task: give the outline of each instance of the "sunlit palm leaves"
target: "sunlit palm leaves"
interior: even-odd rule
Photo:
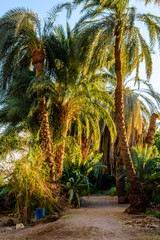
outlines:
[[[155,1],[151,0],[144,0],[145,4],[152,3],[153,1],[155,5],[158,4],[159,6],[160,2],[159,0],[153,0]]]
[[[0,81],[1,87],[6,88],[12,82],[13,78],[13,72],[19,68],[23,68],[30,67],[32,62],[32,49],[42,49],[46,48],[45,44],[51,32],[53,32],[54,24],[57,14],[61,11],[63,7],[67,7],[68,5],[63,4],[53,8],[48,17],[45,21],[44,27],[42,27],[41,22],[37,15],[31,10],[23,8],[19,8],[13,9],[7,12],[0,20],[0,48],[1,70],[1,79]],[[8,66],[10,67],[10,71],[8,71]]]
[[[137,78],[138,80],[139,64],[143,61],[145,61],[147,78],[150,78],[152,72],[152,68],[151,49],[144,38],[142,36],[139,28],[135,24],[136,21],[140,21],[145,24],[149,32],[150,38],[151,47],[155,46],[156,37],[159,43],[160,22],[160,18],[154,16],[150,14],[136,14],[136,8],[128,6],[129,1],[112,1],[108,0],[102,1],[92,1],[86,1],[87,3],[84,9],[86,12],[79,22],[78,26],[80,30],[79,34],[80,44],[83,44],[84,42],[88,42],[87,46],[90,45],[88,53],[86,60],[86,65],[87,71],[93,63],[96,55],[98,61],[103,70],[103,67],[110,67],[110,60],[113,64],[113,49],[115,38],[115,33],[121,24],[120,33],[122,50],[123,64],[123,77],[128,72],[132,73],[133,69],[137,68]]]
[[[100,80],[100,76],[93,72],[92,77],[89,79],[87,75],[82,75],[83,68],[83,64],[82,59],[79,58],[79,54],[77,54],[77,40],[76,35],[72,34],[70,30],[68,23],[67,26],[67,38],[65,32],[61,26],[57,27],[55,30],[55,35],[51,36],[47,43],[50,50],[50,61],[53,64],[49,66],[51,72],[53,76],[53,84],[51,98],[52,112],[55,117],[60,115],[63,108],[67,114],[67,119],[71,122],[69,123],[76,121],[80,133],[80,125],[82,118],[86,129],[86,134],[90,135],[89,131],[89,127],[88,121],[92,125],[92,129],[94,129],[95,133],[94,135],[97,136],[96,129],[96,125],[98,128],[98,121],[102,116],[111,131],[112,140],[114,138],[115,132],[115,128],[112,120],[110,116],[109,109],[105,108],[104,105],[113,108],[114,106],[113,100],[112,98],[103,87],[102,81]],[[94,145],[98,145],[98,141],[97,143]],[[53,46],[57,46],[56,48]]]
[[[123,92],[124,90],[124,103],[125,109],[124,107],[126,125],[127,131],[127,138],[129,138],[132,128],[131,130],[133,124],[135,126],[134,127],[137,131],[138,135],[142,133],[142,121],[147,126],[149,122],[150,117],[153,112],[157,113],[159,112],[160,104],[160,94],[154,90],[151,84],[147,81],[140,79],[138,81],[135,86],[135,78],[130,79],[127,75],[124,79],[123,85],[124,87]],[[107,73],[103,74],[104,79],[106,78],[108,90],[111,95],[114,96],[114,92],[116,85],[116,78],[112,65],[111,71]]]

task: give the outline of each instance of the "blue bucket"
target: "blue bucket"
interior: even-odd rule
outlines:
[[[35,216],[35,220],[37,220],[41,218],[44,218],[45,216],[45,208],[36,208]]]

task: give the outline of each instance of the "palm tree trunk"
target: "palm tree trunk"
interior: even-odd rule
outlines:
[[[131,188],[131,193],[129,199],[129,201],[131,205],[126,211],[131,213],[145,211],[146,207],[148,206],[148,202],[141,184],[139,181],[137,176],[133,165],[129,148],[126,135],[126,130],[124,116],[124,112],[123,91],[123,86],[122,67],[121,52],[120,39],[120,35],[118,30],[115,35],[116,36],[115,45],[115,71],[117,79],[117,84],[115,92],[115,112],[117,127],[117,131],[119,139],[119,141],[121,149],[121,153],[123,158],[123,162],[126,169],[130,184]]]
[[[44,153],[46,162],[49,164],[50,169],[50,173],[52,178],[51,180],[53,180],[55,177],[55,172],[53,160],[53,153],[52,149],[51,138],[49,124],[49,118],[48,113],[46,110],[46,106],[45,97],[43,97],[43,98],[39,105],[38,109],[37,118],[40,129],[39,136],[41,146],[43,153]]]
[[[105,173],[110,174],[111,174],[111,170],[114,169],[114,143],[111,143],[111,139],[109,130],[107,126],[106,125],[103,131],[103,133],[101,133],[101,135],[100,146],[99,151],[104,154],[103,155],[101,159],[101,164],[106,165],[107,167],[107,169],[104,169]]]
[[[53,154],[51,137],[49,125],[49,118],[48,113],[46,110],[46,100],[44,96],[43,98],[39,105],[38,109],[37,118],[40,130],[39,136],[42,150],[45,156],[45,159],[48,164],[49,164],[51,177],[51,181],[53,181],[55,173],[53,159]],[[44,64],[44,58],[45,56],[43,47],[42,49],[33,48],[31,53],[32,59],[32,65],[34,65],[35,66],[36,76],[38,76],[42,73]],[[39,95],[39,93],[36,94]]]
[[[116,180],[116,187],[118,198],[118,203],[123,204],[128,202],[128,197],[126,196],[125,185],[125,179],[124,168],[123,159],[121,155],[121,151],[119,143],[119,141],[118,136],[114,145],[114,154],[116,162],[116,174],[115,172]]]
[[[150,118],[150,123],[148,131],[146,138],[145,143],[149,145],[147,146],[150,147],[154,144],[153,143],[156,129],[156,119],[158,118],[158,114],[153,113]]]
[[[66,138],[68,130],[69,120],[66,118],[68,117],[66,112],[63,108],[59,117],[59,126],[60,136],[62,141],[59,145],[56,151],[55,157],[56,173],[57,181],[61,181],[62,174],[63,172],[63,163],[65,150],[66,142]]]
[[[90,141],[89,140],[85,135],[83,131],[81,138],[81,150],[82,158],[84,161],[87,157],[89,153],[90,149]]]
[[[123,204],[124,204],[128,202],[128,199],[126,195],[125,186],[125,176],[123,176],[123,170],[124,172],[123,165],[124,167],[123,163],[123,159],[119,158],[116,158],[116,187],[118,199],[118,203]]]

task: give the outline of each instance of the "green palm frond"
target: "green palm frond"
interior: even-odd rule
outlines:
[[[48,17],[46,19],[45,23],[45,27],[44,32],[45,30],[45,34],[46,36],[46,32],[50,32],[52,29],[54,25],[59,13],[62,12],[63,9],[66,9],[67,13],[67,17],[68,19],[71,15],[72,11],[72,7],[71,3],[68,2],[67,4],[67,2],[63,4],[58,4],[51,9],[48,13]]]
[[[35,119],[35,116],[29,117],[28,116],[29,113],[31,108],[34,101],[34,98],[29,98],[26,94],[27,89],[30,84],[34,78],[34,76],[33,72],[27,71],[23,71],[25,72],[17,72],[14,76],[14,80],[10,86],[7,93],[4,98],[2,103],[2,107],[0,113],[0,124],[6,126],[5,129],[5,134],[7,134],[11,131],[15,130],[19,130],[23,129],[23,124],[21,123],[25,123],[28,128],[33,132],[36,128],[37,123]]]
[[[31,10],[23,8],[16,8],[9,11],[0,19],[0,50],[1,72],[1,87],[6,88],[7,90],[8,85],[12,80],[15,69],[19,68],[23,69],[31,67],[32,63],[32,50],[37,49],[43,49],[45,53],[45,66],[51,66],[54,61],[53,59],[56,55],[56,52],[52,57],[52,53],[48,53],[51,49],[51,45],[54,47],[53,41],[51,41],[51,33],[52,37],[56,31],[58,31],[57,36],[61,34],[62,36],[62,30],[60,27],[56,30],[52,20],[56,20],[56,15],[64,8],[71,9],[70,3],[66,4],[58,5],[52,12],[46,21],[43,28],[41,22],[37,15]],[[7,71],[7,66],[10,65],[10,71]],[[58,42],[55,36],[55,46]],[[47,32],[47,27],[50,29]],[[55,64],[52,69],[56,70],[54,68]],[[49,45],[49,40],[51,43]]]
[[[147,27],[147,29],[149,33],[149,37],[151,44],[152,47],[154,47],[157,39],[159,44],[160,44],[160,39],[159,35],[160,31],[160,21],[159,17],[153,15],[148,13],[149,14],[139,14],[137,15],[137,19],[143,22]]]
[[[128,139],[129,139],[131,131],[132,125],[134,122],[134,126],[140,135],[142,131],[142,119],[146,126],[149,122],[150,117],[153,112],[157,113],[159,112],[160,102],[160,97],[159,93],[155,91],[149,81],[148,81],[140,79],[136,83],[135,78],[130,79],[127,75],[124,79],[123,86],[124,84],[124,103],[125,107],[124,109],[127,134]],[[107,88],[112,96],[114,97],[114,90],[116,85],[115,74],[113,70],[111,68],[111,72],[105,73],[103,77],[104,77],[104,81],[106,78]],[[135,83],[133,88],[129,85],[132,83],[130,82]]]
[[[120,43],[122,46],[122,54],[123,60],[122,62],[123,72],[124,77],[128,71],[131,73],[134,69],[137,69],[136,80],[139,76],[139,66],[142,61],[145,61],[147,79],[149,79],[151,75],[152,71],[152,60],[151,56],[152,50],[155,45],[157,39],[159,43],[160,18],[156,16],[149,14],[136,14],[136,9],[128,6],[129,2],[128,0],[124,1],[116,1],[104,0],[102,1],[90,0],[85,2],[85,8],[84,6],[85,13],[82,17],[77,27],[79,30],[79,41],[83,46],[83,41],[87,42],[90,47],[87,54],[86,61],[86,73],[95,61],[94,59],[99,62],[98,69],[102,68],[107,67],[107,56],[111,52],[108,50],[113,49],[116,29],[119,29],[120,33]],[[135,24],[137,20],[143,22],[147,27],[148,29],[151,48],[141,34],[140,30]],[[85,47],[84,48],[84,52],[86,52]]]
[[[93,142],[97,150],[99,142],[99,121],[101,117],[106,118],[106,122],[110,127],[112,138],[115,134],[115,127],[113,122],[110,116],[110,109],[114,109],[114,102],[112,98],[107,91],[105,86],[104,75],[101,76],[94,71],[88,76],[85,72],[85,66],[83,61],[85,61],[77,51],[78,48],[81,53],[81,48],[79,43],[77,39],[79,33],[70,30],[68,23],[67,26],[67,35],[61,25],[55,29],[54,35],[50,36],[46,43],[47,49],[51,54],[52,61],[52,65],[49,65],[50,70],[53,74],[54,87],[51,91],[51,105],[52,113],[51,118],[55,118],[61,115],[62,107],[67,113],[67,117],[70,122],[69,126],[73,127],[73,122],[76,127],[76,131],[80,144],[82,132],[90,138],[92,135]],[[54,128],[54,131],[58,130]]]

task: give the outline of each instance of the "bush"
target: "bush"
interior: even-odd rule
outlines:
[[[157,148],[160,153],[160,132],[158,132],[156,134],[155,133],[154,144]]]
[[[53,201],[53,193],[50,186],[50,170],[48,166],[45,161],[44,156],[40,147],[37,143],[38,139],[32,139],[30,134],[23,132],[22,136],[19,136],[15,133],[10,136],[3,138],[3,142],[1,150],[1,155],[5,163],[3,169],[5,176],[6,186],[2,189],[8,192],[3,194],[11,194],[16,200],[17,207],[19,219],[20,222],[30,222],[33,210],[37,207],[46,207],[51,209],[50,205],[52,205]],[[9,147],[7,150],[7,145]]]
[[[12,209],[13,210],[15,209],[16,201],[16,200],[13,194],[10,193],[11,186],[5,183],[4,180],[4,176],[2,173],[0,176],[0,209],[1,213],[3,211],[8,211]]]
[[[14,170],[11,174],[11,179],[10,177],[9,183],[11,186],[11,192],[15,195],[17,202],[18,213],[20,222],[30,222],[31,214],[35,207],[45,207],[49,202],[53,202],[53,195],[51,190],[49,186],[49,169],[45,162],[41,153],[41,149],[35,144],[30,150],[28,156],[24,155],[22,158],[15,162]]]
[[[111,196],[117,196],[117,192],[116,187],[112,187],[108,192],[108,194],[106,195]]]
[[[141,146],[136,147],[132,147],[132,158],[135,169],[139,179],[141,182],[147,195],[150,200],[151,201],[158,204],[160,203],[160,157],[158,156],[158,152],[156,147],[154,146],[149,148],[148,149],[146,145],[144,148]]]
[[[79,207],[80,207],[80,203],[79,196],[85,195],[89,195],[90,193],[90,188],[91,184],[90,184],[88,176],[89,176],[90,172],[97,169],[97,167],[103,167],[99,165],[98,166],[99,161],[102,156],[102,154],[95,154],[92,152],[89,154],[86,160],[83,160],[81,155],[80,146],[78,145],[74,145],[74,151],[72,151],[72,144],[71,146],[67,151],[67,155],[66,153],[63,169],[63,173],[62,180],[63,182],[62,187],[67,191],[68,195],[68,199],[69,203],[73,203]]]

